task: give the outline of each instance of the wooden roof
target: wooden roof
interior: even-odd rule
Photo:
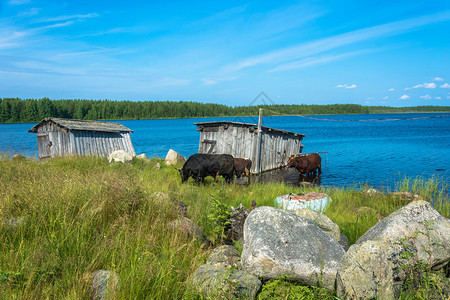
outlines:
[[[53,122],[62,127],[70,130],[85,131],[108,132],[115,132],[113,133],[122,132],[132,132],[134,131],[118,123],[103,122],[93,121],[80,120],[59,118],[55,118],[49,117],[51,118],[46,118],[41,121],[30,129],[28,132],[36,133],[38,128],[44,124],[48,122]]]
[[[198,126],[200,131],[205,127],[231,126],[244,127],[252,128],[256,130],[258,126],[255,124],[245,123],[226,121],[214,121],[216,122],[211,122],[193,123],[193,124]],[[289,135],[297,137],[305,137],[306,135],[298,133],[268,127],[264,126],[261,126],[262,130],[268,132],[274,132],[283,135]]]

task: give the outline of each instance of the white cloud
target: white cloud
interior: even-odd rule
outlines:
[[[27,4],[31,2],[31,0],[10,0],[8,3],[11,5],[20,5]]]
[[[440,96],[436,96],[435,99],[440,100],[442,98]]]
[[[395,22],[387,23],[353,31],[317,40],[307,43],[300,44],[267,52],[254,56],[248,57],[228,65],[224,68],[230,72],[235,72],[247,68],[262,65],[278,64],[315,55],[341,47],[373,39],[398,35],[415,30],[426,25],[450,19],[450,11],[443,11],[445,12],[435,14],[427,15]]]
[[[450,88],[450,84],[446,83],[440,86],[442,88]]]
[[[368,98],[366,99],[368,100],[375,100],[375,97],[370,97]]]
[[[346,84],[340,84],[335,87],[337,88],[341,88],[352,89],[357,88],[357,85],[355,84],[350,84],[352,85]]]
[[[370,104],[370,101],[366,101],[365,104]]]
[[[385,100],[386,100],[390,97],[386,96],[382,98],[384,99]]]
[[[327,63],[338,60],[348,57],[359,55],[364,53],[373,52],[373,50],[363,50],[359,51],[354,51],[342,54],[336,55],[329,55],[323,56],[316,58],[308,58],[294,61],[282,64],[276,67],[269,70],[268,72],[281,71],[296,69],[300,69],[314,65]]]
[[[202,80],[205,85],[214,85],[218,83],[218,81],[208,78],[203,78]]]
[[[428,95],[422,96],[420,96],[420,98],[424,99],[428,99],[426,100],[431,99],[433,98],[431,96],[427,94]]]
[[[405,94],[403,95],[398,99],[404,100],[408,99],[411,97]]]
[[[66,15],[59,16],[57,17],[49,18],[38,20],[38,22],[53,22],[69,20],[75,19],[78,20],[96,17],[99,17],[100,15],[96,13],[87,13],[89,14],[84,14]]]
[[[396,89],[393,88],[391,88],[387,91],[394,91]]]
[[[436,77],[432,79],[435,81],[444,81],[444,79],[440,77]]]
[[[424,84],[419,84],[412,87],[413,88],[422,88],[433,89],[437,87],[438,86],[434,83],[422,83]]]

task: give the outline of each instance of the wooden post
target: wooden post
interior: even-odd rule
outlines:
[[[257,137],[257,142],[256,161],[256,172],[257,174],[261,173],[261,154],[262,134],[262,128],[261,130],[262,122],[262,118],[263,110],[261,107],[259,110],[259,115]]]

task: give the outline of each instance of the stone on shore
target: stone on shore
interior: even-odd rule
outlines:
[[[361,236],[355,244],[351,246],[342,259],[337,276],[337,296],[344,299],[359,299],[364,298],[393,299],[399,296],[406,277],[404,266],[413,262],[402,258],[402,254],[406,249],[414,258],[414,262],[421,260],[430,264],[433,270],[438,270],[444,267],[450,260],[450,220],[442,216],[427,201],[414,201],[383,219]],[[431,262],[428,254],[432,252]]]
[[[264,280],[275,279],[282,275],[289,276],[290,280],[300,282],[306,285],[316,285],[320,282],[326,289],[333,290],[338,266],[345,251],[332,236],[324,232],[313,222],[289,212],[271,207],[259,207],[250,213],[244,225],[244,245],[241,257],[241,264],[243,269],[257,276],[261,276]]]

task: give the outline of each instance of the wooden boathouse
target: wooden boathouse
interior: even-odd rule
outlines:
[[[261,126],[259,126],[260,130],[258,130],[258,125],[254,124],[224,121],[216,122],[193,123],[198,126],[197,130],[201,132],[198,153],[225,154],[230,154],[234,157],[239,158],[248,158],[252,160],[252,164],[251,173],[258,174],[263,172],[280,168],[286,165],[289,155],[301,153],[303,147],[301,142],[305,135],[297,133]]]
[[[104,157],[108,157],[113,151],[119,150],[123,150],[135,157],[135,151],[131,141],[130,134],[132,130],[118,123],[101,122],[58,118],[46,118],[31,128],[28,132],[37,133],[38,151],[40,159],[57,156],[74,155],[95,155]]]

